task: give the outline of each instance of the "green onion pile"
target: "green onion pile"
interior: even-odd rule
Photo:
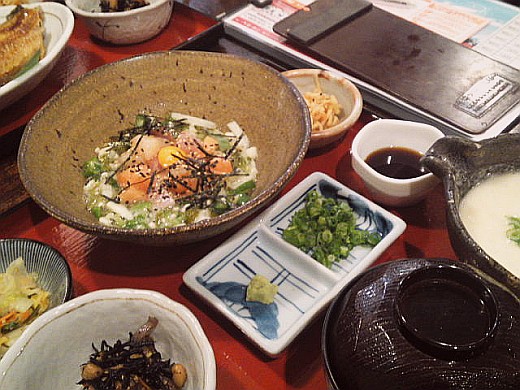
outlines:
[[[356,229],[356,216],[348,203],[325,197],[316,191],[311,191],[307,196],[305,206],[294,214],[288,227],[283,231],[282,236],[286,241],[303,251],[328,268],[331,268],[333,263],[346,258],[354,247],[362,245],[374,247],[381,239],[380,233]]]

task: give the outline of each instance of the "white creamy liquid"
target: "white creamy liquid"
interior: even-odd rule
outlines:
[[[509,228],[508,217],[520,217],[520,173],[508,173],[508,174],[493,176],[470,190],[462,200],[460,206],[460,216],[465,227],[474,240],[482,247],[485,252],[515,276],[520,278],[520,246],[507,238],[506,232]]]

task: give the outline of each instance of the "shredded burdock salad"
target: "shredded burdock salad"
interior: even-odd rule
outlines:
[[[220,129],[215,123],[205,119],[172,112],[165,118],[144,114],[137,115],[134,127],[122,131],[106,144],[95,149],[95,157],[83,164],[83,173],[86,179],[84,194],[88,210],[104,225],[132,229],[167,228],[211,218],[237,207],[248,201],[256,185],[257,170],[256,166],[257,148],[251,145],[247,136],[236,121],[229,122],[226,129]]]

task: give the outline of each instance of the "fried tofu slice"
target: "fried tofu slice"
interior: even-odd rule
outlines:
[[[5,22],[0,25],[0,86],[5,84],[17,76],[30,64],[34,61],[36,62],[45,56],[43,14],[39,8],[24,8],[18,5],[10,14]]]

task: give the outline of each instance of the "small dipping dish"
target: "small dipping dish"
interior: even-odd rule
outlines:
[[[423,199],[440,181],[437,177],[422,167],[421,158],[435,141],[445,136],[443,133],[434,126],[416,122],[390,119],[381,119],[369,123],[361,129],[354,139],[351,150],[352,166],[354,170],[364,182],[371,198],[378,203],[388,206],[400,207],[414,205]],[[380,160],[379,166],[369,162],[373,157]],[[406,168],[404,174],[402,168]]]

